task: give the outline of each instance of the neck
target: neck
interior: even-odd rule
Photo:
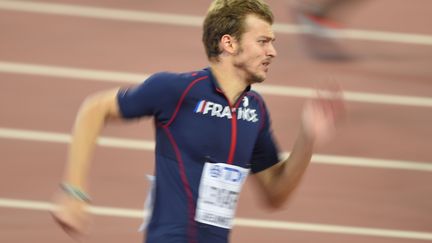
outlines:
[[[212,71],[220,87],[227,98],[233,105],[235,102],[249,84],[246,80],[236,73],[232,66],[225,65],[221,62],[215,63],[212,62],[210,65]]]

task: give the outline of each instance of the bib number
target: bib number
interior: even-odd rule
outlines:
[[[195,220],[199,222],[215,226],[229,229],[232,228],[233,221],[236,207],[240,191],[249,172],[249,169],[223,163],[210,163],[206,162],[204,166],[200,183]]]

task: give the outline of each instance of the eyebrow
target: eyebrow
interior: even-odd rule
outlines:
[[[265,39],[267,41],[272,41],[272,42],[276,41],[276,38],[275,37],[265,36],[259,36],[258,39]]]

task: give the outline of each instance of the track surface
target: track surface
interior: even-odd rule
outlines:
[[[432,31],[430,27],[431,0],[418,0],[408,3],[402,0],[371,1],[350,11],[345,23],[348,29],[360,29],[369,31],[357,39],[340,39],[341,46],[357,57],[354,61],[342,63],[320,62],[312,59],[305,54],[299,34],[278,30],[276,46],[279,55],[263,88],[274,86],[285,88],[313,88],[316,82],[330,79],[337,80],[348,93],[364,95],[359,101],[348,94],[348,119],[332,142],[318,149],[316,157],[292,200],[282,210],[273,212],[262,207],[253,187],[253,181],[248,181],[240,202],[231,242],[370,242],[385,243],[432,241],[432,101]],[[92,92],[140,81],[147,74],[162,70],[187,71],[207,66],[200,38],[199,20],[206,10],[209,1],[180,1],[48,0],[43,2],[35,1],[0,1],[0,154],[0,242],[73,242],[54,223],[47,212],[61,176],[66,155],[68,135],[81,100]],[[96,209],[106,207],[128,210],[119,212],[108,210],[96,212],[91,232],[82,242],[141,242],[142,235],[136,231],[140,223],[141,208],[148,186],[144,175],[153,172],[153,150],[142,142],[153,142],[153,131],[149,119],[136,123],[109,126],[103,131],[103,137],[130,139],[121,148],[109,142],[97,149],[91,174],[91,192]],[[274,129],[281,148],[286,152],[291,148],[299,122],[299,112],[306,97],[268,91],[263,92],[272,115]],[[294,27],[285,0],[268,1],[275,10],[276,20],[282,26]],[[402,34],[415,40],[407,43],[402,37],[387,35],[386,40],[370,41],[373,31]],[[367,93],[388,98],[386,104],[365,96]],[[414,103],[401,102],[402,98],[394,96],[409,96]],[[165,13],[148,19],[140,18],[155,13]],[[47,13],[49,7],[56,7],[55,14]],[[169,23],[165,22],[168,16],[175,18]],[[186,15],[191,22],[181,22]],[[427,43],[418,42],[424,37]]]

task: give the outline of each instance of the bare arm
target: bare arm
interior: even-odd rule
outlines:
[[[86,190],[86,178],[91,157],[98,137],[105,124],[109,121],[120,117],[116,96],[117,94],[117,90],[110,90],[92,95],[85,100],[79,110],[74,126],[71,143],[69,147],[68,162],[64,177],[64,181],[82,190]]]
[[[332,134],[341,115],[344,111],[340,90],[326,97],[320,97],[307,103],[304,108],[301,127],[293,148],[288,158],[269,168],[256,174],[256,180],[259,186],[262,190],[268,204],[272,207],[277,208],[281,206],[288,200],[292,193],[299,183],[309,164],[312,156],[314,147],[328,140]]]
[[[117,90],[110,90],[92,95],[85,100],[79,110],[74,127],[67,160],[67,165],[64,174],[64,182],[81,192],[85,193],[87,186],[87,176],[90,165],[92,154],[95,148],[97,139],[104,125],[111,120],[119,118],[120,114],[117,102]],[[53,210],[52,214],[57,223],[69,234],[75,237],[81,235],[87,228],[87,218],[86,210],[87,202],[64,192],[60,192],[55,197],[55,202],[58,207]]]
[[[274,208],[278,208],[282,206],[292,193],[299,183],[310,161],[312,154],[313,144],[301,135],[299,135],[293,150],[288,158],[267,169],[256,174],[255,175],[256,180],[265,197],[267,204]]]

